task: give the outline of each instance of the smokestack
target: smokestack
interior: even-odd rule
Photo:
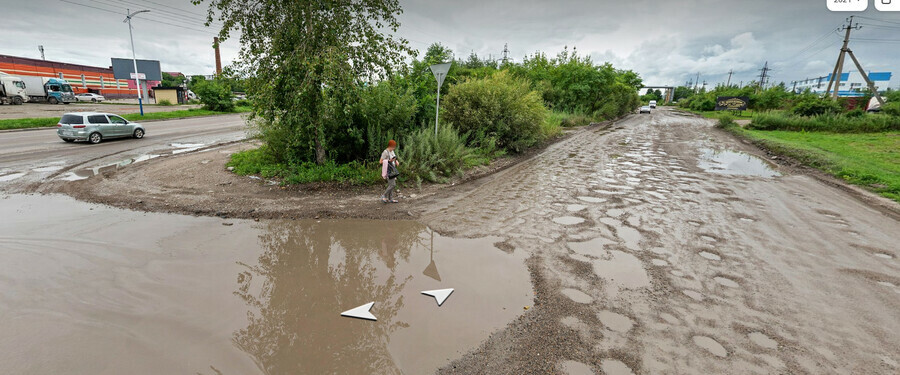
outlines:
[[[215,60],[216,66],[216,75],[220,75],[222,71],[220,52],[219,45],[219,41],[218,37],[214,37]]]

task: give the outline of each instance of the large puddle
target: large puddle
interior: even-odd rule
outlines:
[[[230,221],[226,227],[221,219],[159,214],[146,214],[81,203],[62,196],[0,196],[0,333],[0,361],[5,373],[87,373],[94,374],[157,373],[161,374],[428,373],[473,348],[532,304],[531,284],[522,252],[506,253],[493,247],[498,238],[456,239],[439,236],[420,223],[391,221]],[[341,312],[373,301],[377,322],[340,317]],[[440,307],[421,291],[454,287],[454,293]]]
[[[706,148],[700,148],[701,154],[698,163],[698,167],[708,172],[730,175],[737,175],[771,177],[780,176],[780,173],[773,169],[771,165],[765,161],[751,154],[729,150],[718,150]]]

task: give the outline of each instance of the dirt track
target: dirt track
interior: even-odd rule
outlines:
[[[385,206],[376,203],[377,189],[369,188],[330,193],[328,189],[285,189],[225,172],[222,164],[234,147],[163,158],[78,182],[46,184],[39,191],[63,191],[82,199],[147,210],[244,217],[416,217],[442,234],[463,237],[502,236],[498,247],[527,253],[536,302],[526,313],[473,351],[443,368],[442,373],[472,374],[571,373],[810,373],[883,374],[900,372],[900,252],[896,247],[900,223],[845,192],[789,168],[771,166],[781,175],[768,177],[767,164],[746,156],[746,168],[699,168],[710,162],[699,157],[708,149],[761,153],[713,127],[710,121],[661,109],[650,116],[631,116],[611,128],[586,128],[518,165],[467,184],[449,188],[431,187],[419,192],[404,187],[405,203]],[[750,175],[728,174],[736,170]]]
[[[759,152],[712,128],[710,121],[663,110],[649,117],[632,117],[618,124],[621,129],[604,136],[589,133],[555,145],[534,159],[483,180],[450,198],[434,201],[421,219],[439,231],[469,238],[490,234],[507,238],[508,246],[531,253],[530,267],[536,292],[536,307],[478,349],[444,368],[442,373],[545,373],[557,370],[574,374],[595,373],[810,373],[884,374],[900,372],[900,267],[897,246],[900,223],[867,206],[845,192],[782,168],[780,177],[743,176],[707,172],[698,168],[702,148]]]

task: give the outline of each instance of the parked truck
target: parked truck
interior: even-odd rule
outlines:
[[[26,93],[25,84],[20,77],[5,74],[0,74],[0,104],[9,104],[20,105],[29,100]]]
[[[41,102],[45,101],[51,104],[55,104],[62,103],[67,104],[76,101],[72,88],[65,79],[32,76],[22,77],[25,84],[26,92],[31,101],[36,102]]]

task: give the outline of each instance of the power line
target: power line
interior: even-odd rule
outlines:
[[[93,9],[110,13],[122,16],[125,12],[121,12],[99,7],[80,3],[68,0],[59,0],[62,2],[71,4],[87,8]],[[150,19],[154,22],[171,26],[185,29],[198,32],[205,33],[212,35],[217,35],[213,32],[206,30],[196,29],[180,25],[159,20],[160,19]]]
[[[144,4],[138,2],[122,0],[118,0],[119,2],[132,5],[133,6],[142,7],[157,12],[156,16],[165,16],[178,22],[189,22],[198,23],[204,25],[206,21],[206,17],[204,16],[197,17],[185,15],[170,11],[166,9],[161,9],[153,7],[148,6]],[[217,20],[213,22],[218,23]],[[98,0],[91,0],[96,1]]]

